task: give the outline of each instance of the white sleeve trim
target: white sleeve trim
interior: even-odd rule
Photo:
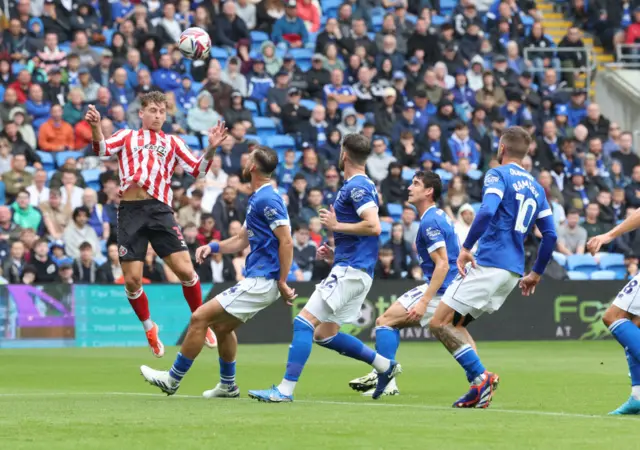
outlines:
[[[374,201],[370,201],[360,206],[356,211],[358,216],[361,216],[362,212],[367,209],[374,207],[377,208],[377,206]]]
[[[281,226],[290,226],[290,222],[287,218],[286,220],[277,220],[271,223],[270,226],[270,227],[272,231]]]
[[[99,140],[99,155],[100,157],[104,157],[107,156],[107,148],[105,140],[101,140],[100,142]]]
[[[500,199],[502,199],[504,194],[504,192],[499,189],[495,188],[489,188],[485,190],[485,195],[490,194],[494,194],[498,195]]]
[[[551,209],[547,209],[540,212],[537,217],[539,219],[541,219],[552,215],[552,213]]]
[[[441,248],[445,247],[446,245],[445,241],[443,240],[444,241],[439,241],[428,247],[428,253],[432,253],[438,249]]]

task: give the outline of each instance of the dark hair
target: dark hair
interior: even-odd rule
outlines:
[[[166,98],[163,92],[156,91],[152,91],[142,95],[140,98],[141,108],[145,108],[151,104],[161,104],[166,106],[167,102]]]
[[[518,126],[508,127],[503,133],[501,140],[504,147],[504,150],[508,155],[518,159],[524,158],[528,153],[530,144],[532,139],[530,133],[523,128]]]
[[[294,228],[294,232],[300,231],[309,230],[308,224],[305,222],[301,221],[297,223]]]
[[[414,174],[414,179],[417,178],[422,181],[425,188],[433,188],[433,201],[436,202],[440,199],[442,192],[442,182],[438,174],[432,171],[419,171]]]
[[[323,190],[318,187],[312,187],[307,191],[307,195],[309,195],[311,192],[316,191],[323,195]]]
[[[201,216],[201,223],[205,223],[204,222],[209,219],[213,219],[215,220],[212,214],[208,213],[203,213]]]
[[[371,152],[371,145],[368,138],[360,134],[350,134],[345,136],[343,140],[342,147],[352,161],[357,164],[364,165]]]
[[[579,215],[580,213],[578,209],[572,208],[567,212],[567,216],[575,214]]]
[[[86,242],[81,243],[79,247],[79,250],[86,250],[88,249],[93,250],[93,248],[91,244],[89,242],[85,241]]]
[[[375,124],[374,124],[371,122],[365,122],[363,126],[363,128],[375,128]]]
[[[268,147],[264,146],[257,146],[253,151],[254,160],[257,164],[261,172],[265,175],[270,175],[274,172],[277,167],[279,162],[277,153],[272,149]]]
[[[84,213],[88,218],[90,215],[90,213],[88,208],[84,206],[80,206],[80,207],[75,208],[72,215],[72,219],[75,221],[76,218],[82,213]]]
[[[202,199],[203,197],[203,192],[199,189],[194,189],[191,194],[191,197],[194,198],[198,198]]]
[[[427,129],[427,133],[431,128],[436,127],[440,130],[441,130],[441,128],[439,124],[437,123],[429,123]]]
[[[53,194],[59,196],[61,196],[61,190],[58,188],[50,188],[49,193],[50,197]]]
[[[455,124],[455,130],[459,130],[464,129],[468,127],[466,123],[462,121],[457,121]]]
[[[302,180],[301,179],[306,181],[305,175],[299,172],[294,175],[293,182],[300,180]]]
[[[39,239],[38,239],[34,245],[34,248],[38,246],[39,245],[44,244],[48,246],[48,241],[45,239],[41,239],[43,238]]]

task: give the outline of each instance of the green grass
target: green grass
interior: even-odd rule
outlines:
[[[287,345],[240,346],[237,381],[242,391],[242,399],[206,400],[197,396],[217,383],[217,354],[205,349],[182,384],[177,396],[167,397],[142,381],[138,368],[141,363],[168,370],[176,353],[169,347],[163,360],[155,360],[146,349],[0,350],[0,449],[9,449],[229,449],[389,449],[393,448],[484,449],[577,449],[637,448],[640,430],[635,418],[606,417],[606,413],[624,401],[630,392],[624,353],[615,342],[539,342],[531,343],[479,343],[485,366],[499,373],[503,381],[491,407],[486,410],[455,410],[449,407],[467,388],[462,371],[438,343],[402,344],[398,356],[405,371],[398,381],[402,395],[373,401],[350,390],[346,382],[367,372],[366,366],[316,346],[297,389],[294,404],[262,404],[247,399],[246,390],[266,388],[282,379]]]

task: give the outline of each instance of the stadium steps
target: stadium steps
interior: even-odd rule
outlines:
[[[557,45],[560,42],[566,33],[568,28],[572,25],[572,22],[568,21],[561,12],[557,12],[556,2],[548,0],[539,0],[536,4],[538,9],[543,13],[543,24],[545,29],[545,33],[551,37]],[[584,36],[583,40],[586,46],[592,48],[595,54],[597,71],[604,70],[606,64],[614,62],[613,55],[607,54],[601,46],[594,45],[594,39],[590,36]],[[578,75],[575,80],[575,84],[577,88],[588,89],[590,98],[595,98],[595,76],[591,81],[591,86],[586,86],[586,75]]]

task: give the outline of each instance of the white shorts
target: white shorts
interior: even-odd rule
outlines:
[[[457,276],[448,288],[442,297],[442,301],[463,316],[470,315],[474,318],[478,318],[484,313],[492,313],[498,310],[518,283],[520,276],[512,272],[498,268],[476,265],[475,269],[470,266],[465,277]]]
[[[278,299],[280,295],[276,280],[259,277],[255,278],[247,278],[216,296],[216,298],[226,312],[244,322],[248,321],[257,313],[270,305]]]
[[[372,278],[366,273],[360,270],[344,266],[334,266],[326,279],[316,285],[316,289],[304,308],[321,322],[332,322],[340,325],[355,322],[360,316],[361,309],[372,283]]]
[[[423,284],[408,291],[396,300],[408,311],[417,303],[419,302],[428,288],[429,284]],[[435,295],[427,306],[427,310],[420,323],[421,327],[426,327],[433,316],[437,307],[443,295]]]
[[[617,307],[633,315],[640,316],[640,289],[639,285],[640,281],[640,275],[636,275],[619,293],[614,300],[612,304]]]

